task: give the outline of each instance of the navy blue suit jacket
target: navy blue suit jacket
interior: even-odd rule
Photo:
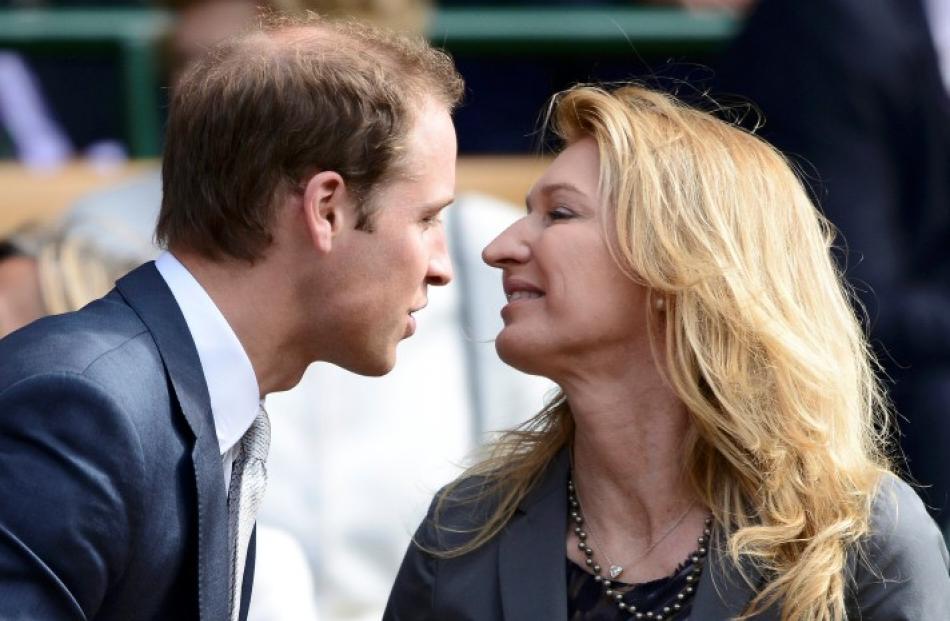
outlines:
[[[80,620],[227,619],[229,603],[229,550],[226,491],[208,393],[197,352],[179,307],[154,265],[149,262],[120,280],[112,292],[77,312],[42,319],[0,341],[0,595],[0,619]],[[252,541],[243,597],[245,616],[254,567]]]

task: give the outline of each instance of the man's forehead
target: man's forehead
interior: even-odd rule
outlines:
[[[443,156],[450,159],[454,162],[457,152],[457,144],[454,124],[448,106],[430,97],[427,102],[421,104],[406,138],[405,148],[408,156],[425,157],[436,157]]]

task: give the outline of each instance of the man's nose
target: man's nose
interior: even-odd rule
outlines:
[[[453,277],[453,270],[451,258],[446,241],[444,233],[434,242],[435,246],[430,257],[429,268],[427,274],[427,283],[437,286],[443,286],[449,284]]]

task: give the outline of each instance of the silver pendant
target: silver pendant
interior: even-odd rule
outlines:
[[[622,566],[615,565],[611,565],[609,569],[609,574],[611,579],[615,579],[623,573],[624,569]]]

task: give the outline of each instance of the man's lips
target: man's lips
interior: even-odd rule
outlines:
[[[404,338],[413,335],[417,326],[416,319],[413,314],[421,310],[426,307],[428,302],[427,301],[419,305],[410,309],[407,314],[407,324],[405,336]]]

